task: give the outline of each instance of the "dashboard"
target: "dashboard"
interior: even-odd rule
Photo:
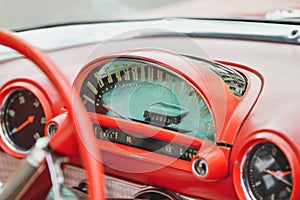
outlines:
[[[114,28],[102,29],[115,23],[101,24],[81,25],[43,29],[44,35],[50,32],[61,31],[72,32],[77,29],[94,32],[104,30],[104,34],[118,35],[107,41],[82,42],[56,49],[48,50],[47,54],[53,59],[72,85],[74,94],[78,93],[86,109],[92,124],[93,138],[83,138],[95,142],[102,159],[96,157],[104,166],[104,174],[129,182],[128,185],[139,184],[153,188],[143,193],[134,194],[136,198],[146,198],[159,192],[175,194],[169,199],[298,199],[300,194],[296,189],[300,183],[300,168],[299,163],[300,147],[298,117],[300,113],[298,82],[296,76],[299,70],[298,66],[299,48],[294,39],[287,43],[276,41],[270,36],[266,41],[250,39],[246,35],[238,39],[228,35],[211,37],[204,32],[199,31],[200,36],[192,36],[168,30],[149,30],[147,24],[154,26],[161,23],[154,21],[145,22],[145,27],[135,30],[136,22],[117,22],[132,28],[129,32],[120,35]],[[0,99],[1,111],[0,145],[5,154],[18,159],[25,158],[36,141],[43,136],[52,137],[60,137],[60,128],[68,126],[68,110],[51,81],[27,59],[15,55],[1,62]],[[68,165],[83,168],[82,160],[75,144],[62,146],[56,151],[61,154],[70,150]],[[43,196],[49,191],[49,185],[40,183],[38,178]],[[203,29],[208,30],[211,26],[205,26],[210,20],[203,20]],[[237,26],[236,22],[229,22],[227,30]],[[250,28],[256,23],[244,22],[243,26]],[[288,31],[299,27],[283,25]],[[76,128],[70,126],[70,132],[76,136]],[[187,20],[188,23],[201,23],[201,20]],[[38,34],[33,30],[21,36]],[[136,37],[137,33],[141,34],[147,32],[147,36]],[[24,199],[35,197],[28,193]],[[226,28],[226,24],[212,20]],[[27,186],[34,191],[36,186]]]

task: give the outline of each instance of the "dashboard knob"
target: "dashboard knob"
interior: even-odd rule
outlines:
[[[202,155],[201,154],[201,148],[199,152],[195,157],[192,163],[192,169],[194,176],[198,179],[210,181],[208,180],[219,180],[225,178],[228,174],[228,160],[226,154],[226,149],[221,149],[221,147],[213,147],[209,152]]]

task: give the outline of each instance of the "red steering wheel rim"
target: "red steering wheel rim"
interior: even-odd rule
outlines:
[[[79,96],[72,91],[72,86],[54,63],[46,54],[37,48],[21,39],[9,31],[0,29],[0,44],[17,51],[29,59],[39,67],[49,79],[58,91],[66,107],[74,125],[76,134],[76,138],[78,142],[80,155],[87,174],[87,178],[89,185],[89,199],[105,199],[103,170],[103,166],[100,160],[100,156],[96,146],[95,140],[89,138],[94,138],[93,130],[86,110]],[[64,139],[68,139],[68,136],[63,136],[64,132],[62,130],[59,134],[55,134],[51,139],[50,146],[55,150],[56,145],[62,144]],[[77,105],[75,110],[72,105]]]

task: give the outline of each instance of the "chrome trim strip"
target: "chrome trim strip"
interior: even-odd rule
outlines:
[[[165,190],[161,188],[155,188],[149,185],[139,184],[118,178],[107,175],[105,175],[106,191],[107,198],[124,198],[128,199],[132,198],[143,191],[164,191],[168,193],[166,194],[173,194],[179,197],[183,200],[193,200],[195,199],[184,195]],[[86,180],[86,177],[85,170],[81,168],[74,166],[70,165],[66,165],[64,170],[64,174],[66,182],[65,181],[65,186],[70,188],[76,186],[81,181]]]
[[[160,188],[150,188],[148,189],[142,190],[135,194],[133,198],[136,199],[145,199],[145,196],[146,198],[148,193],[149,197],[150,197],[154,194],[156,194],[162,196],[164,200],[183,200],[183,198],[182,198],[176,194],[166,190],[164,190]]]
[[[140,21],[116,22],[63,26],[32,30],[23,32],[15,33],[30,43],[46,51],[54,50],[86,44],[90,44],[108,40],[116,36],[121,33],[135,31],[132,35],[128,34],[123,38],[117,38],[120,39],[127,39],[158,36],[172,36],[171,32],[186,35],[191,37],[206,38],[218,38],[235,39],[285,43],[296,44],[300,44],[300,26],[283,24],[265,23],[241,21],[237,21],[194,19],[167,18],[163,19]],[[15,57],[15,52],[5,47],[0,46],[0,60],[5,59]],[[153,31],[149,32],[149,29],[158,30],[154,33]]]

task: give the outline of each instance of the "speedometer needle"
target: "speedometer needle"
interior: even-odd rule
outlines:
[[[18,132],[31,123],[33,123],[33,122],[35,118],[35,116],[31,115],[29,116],[28,116],[27,120],[23,122],[23,123],[16,128],[15,127],[12,131],[13,134]]]
[[[277,179],[290,186],[292,186],[292,183],[291,183],[285,179],[283,177],[287,175],[291,174],[291,171],[281,172],[283,171],[274,171],[266,169],[265,168],[264,172],[269,174],[273,176]]]
[[[103,103],[102,106],[103,107],[107,110],[110,111],[116,115],[122,118],[127,119],[129,119],[112,108],[107,105]]]

